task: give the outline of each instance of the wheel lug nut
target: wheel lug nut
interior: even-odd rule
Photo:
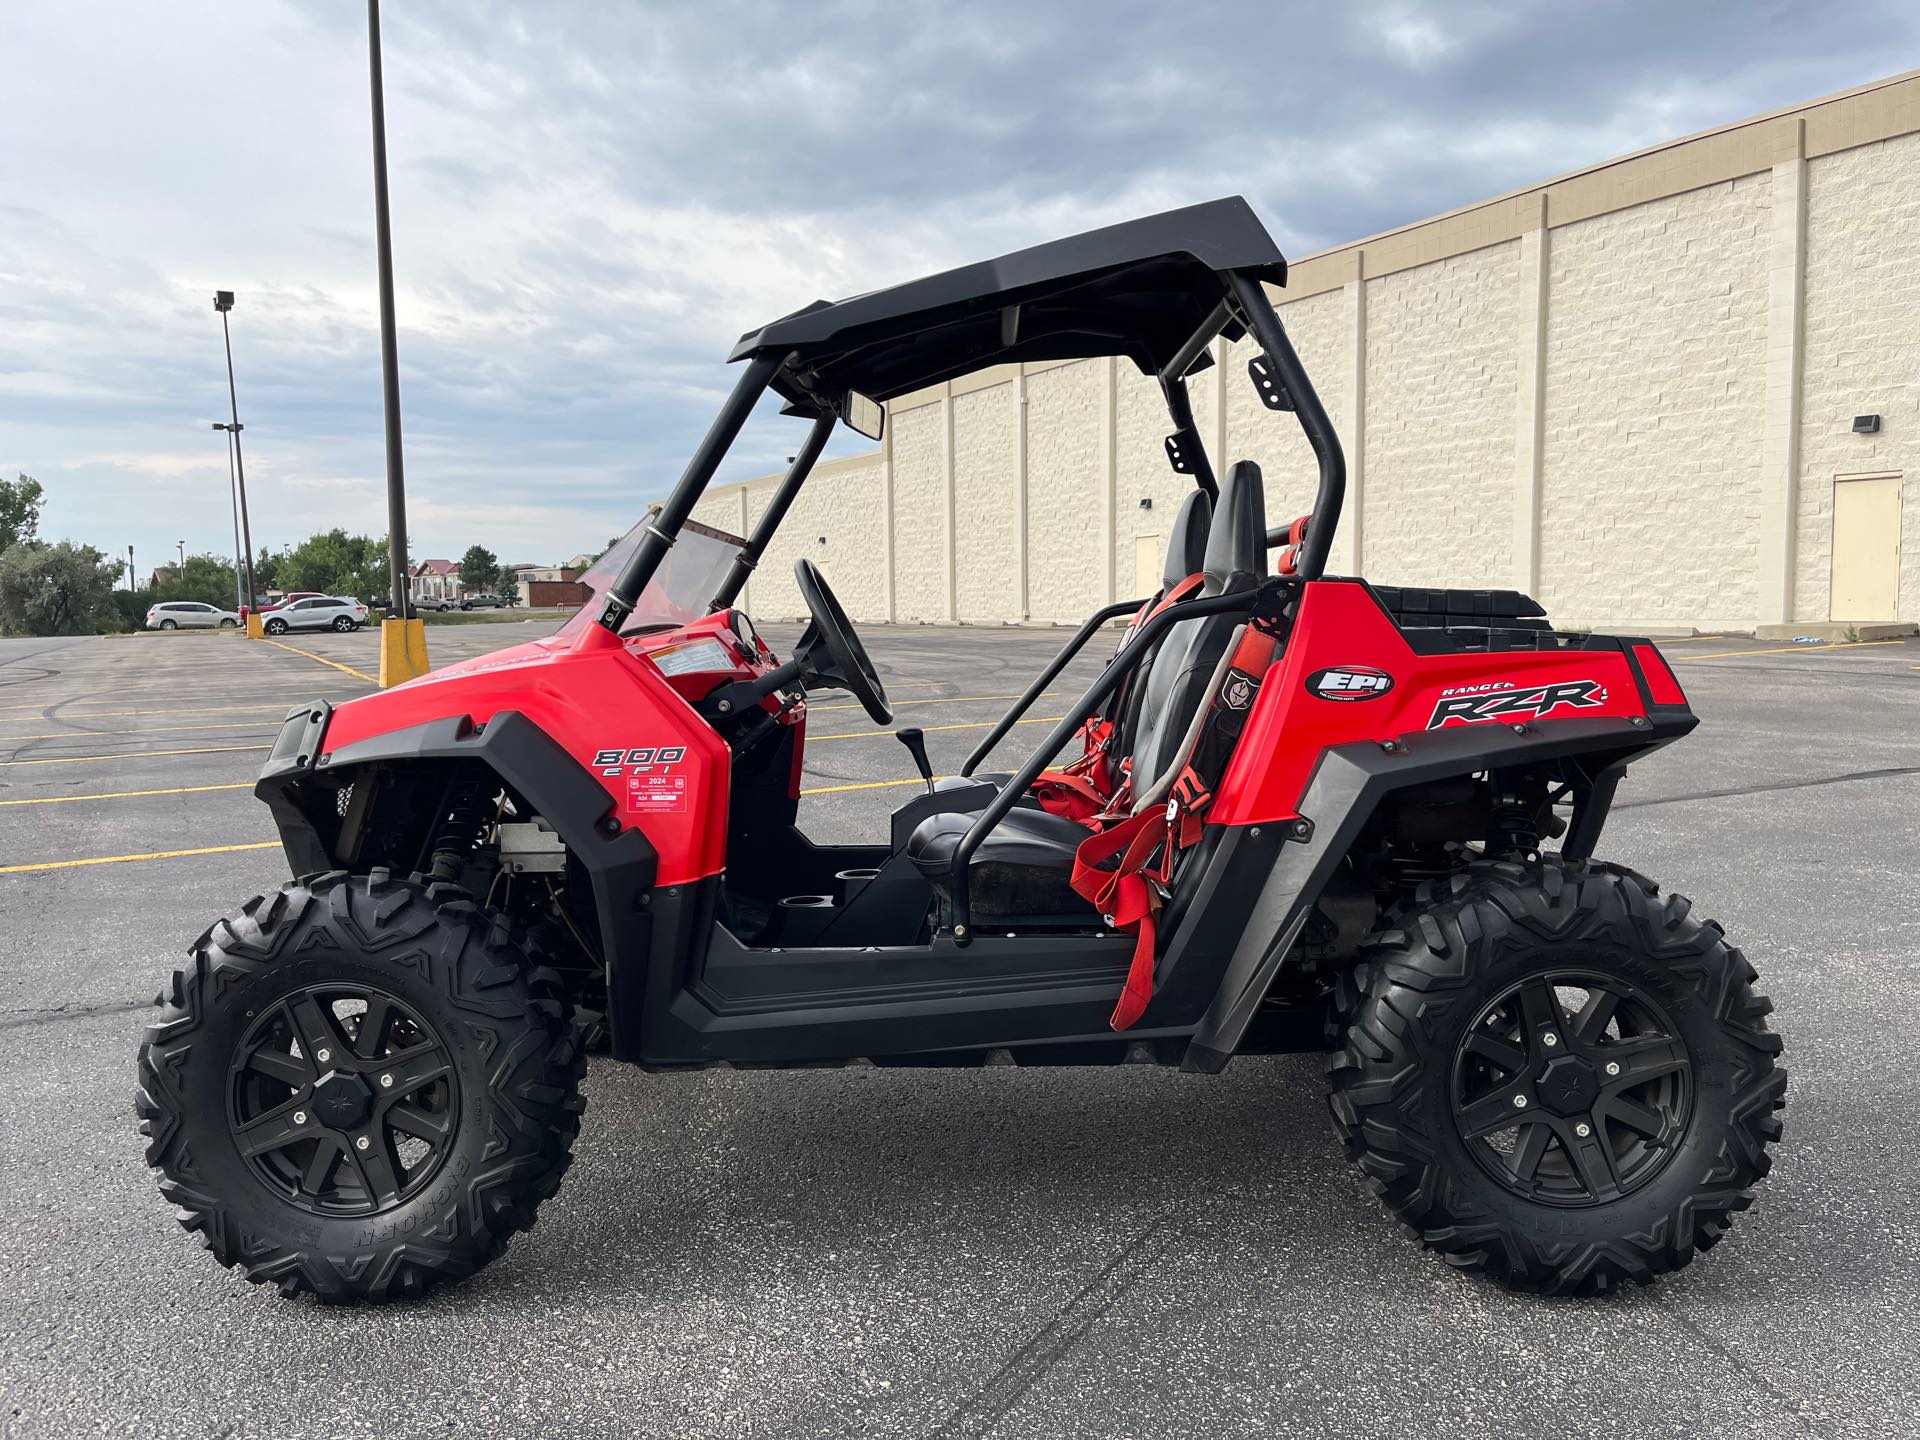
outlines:
[[[1621,1068],[1618,1062],[1608,1062],[1605,1067],[1606,1073],[1610,1076],[1615,1076],[1619,1075]]]
[[[1551,1048],[1558,1044],[1558,1036],[1553,1032],[1549,1031],[1542,1034],[1542,1042],[1544,1046]]]
[[[1525,1109],[1529,1103],[1527,1097],[1523,1094],[1517,1094],[1513,1096],[1512,1104],[1517,1109]]]
[[[383,1074],[380,1078],[380,1085],[384,1088],[391,1088],[393,1084],[393,1076],[390,1074]]]
[[[293,1120],[296,1125],[304,1125],[307,1121],[307,1113],[303,1110],[297,1110],[293,1116]]]
[[[370,1138],[364,1135],[357,1138],[355,1142],[356,1148],[362,1151],[367,1151],[370,1147]]]
[[[1576,1135],[1581,1138],[1587,1138],[1591,1133],[1591,1128],[1586,1122],[1580,1122],[1574,1127]]]

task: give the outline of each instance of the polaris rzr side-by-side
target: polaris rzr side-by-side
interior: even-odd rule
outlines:
[[[1287,265],[1249,205],[1236,197],[1130,222],[781,318],[740,339],[738,382],[671,494],[593,569],[593,601],[558,632],[354,701],[292,710],[259,780],[296,878],[201,935],[140,1046],[138,1108],[162,1189],[217,1258],[258,1281],[332,1300],[407,1296],[486,1264],[558,1188],[577,1131],[589,1037],[641,1067],[1157,1063],[1213,1074],[1241,1053],[1327,1049],[1333,1122],[1389,1210],[1446,1260],[1522,1288],[1582,1292],[1670,1272],[1719,1239],[1767,1170],[1786,1081],[1751,967],[1716,924],[1595,850],[1624,769],[1696,725],[1677,679],[1647,640],[1556,632],[1518,592],[1391,588],[1324,574],[1346,487],[1341,445],[1268,297]],[[1091,614],[953,779],[927,782],[868,844],[817,845],[796,826],[809,696],[843,689],[881,726],[893,719],[881,677],[817,566],[794,566],[811,624],[783,660],[734,603],[839,422],[877,436],[888,399],[994,365],[1120,356],[1159,383],[1171,421],[1167,461],[1194,482],[1171,533],[1163,588]],[[1260,468],[1205,451],[1187,389],[1218,337],[1252,340],[1246,380],[1267,408],[1293,414],[1318,460],[1313,511],[1269,529]],[[733,537],[689,519],[730,445],[769,388],[811,429],[750,537]],[[989,774],[982,762],[1075,656],[1124,619],[1122,640],[1093,683],[1016,770]]]

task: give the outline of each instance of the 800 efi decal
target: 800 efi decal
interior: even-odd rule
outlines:
[[[1487,721],[1519,721],[1545,717],[1559,710],[1599,707],[1607,700],[1607,690],[1597,681],[1582,679],[1519,688],[1507,681],[1445,688],[1425,728],[1430,729]]]
[[[689,797],[686,776],[674,772],[687,753],[685,746],[643,747],[596,750],[592,764],[604,778],[627,777],[625,810],[642,813],[677,812],[687,809]]]

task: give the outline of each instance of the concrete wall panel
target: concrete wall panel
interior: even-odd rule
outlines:
[[[1769,175],[1759,174],[1554,229],[1551,240],[1541,523],[1542,601],[1563,624],[1750,624],[1758,609],[1758,529],[1765,378]]]
[[[1901,599],[1902,618],[1920,618],[1920,136],[1911,135],[1811,160],[1808,164],[1807,252],[1801,458],[1796,555],[1795,619],[1826,620],[1828,613],[1832,491],[1835,475],[1886,472],[1904,473]],[[1859,414],[1880,414],[1882,429],[1878,435],[1854,435],[1850,423]]]
[[[1078,362],[1031,373],[1026,377],[1029,472],[1028,532],[1031,612],[1035,621],[1078,622],[1106,602],[1103,591],[1101,489],[1103,470],[1100,429],[1101,368],[1096,362]]]
[[[1017,555],[1016,461],[1021,419],[1015,381],[1010,380],[954,398],[953,406],[958,618],[965,623],[1017,623],[1024,609],[1018,590]]]
[[[1516,343],[1520,297],[1517,240],[1395,274],[1369,285],[1362,571],[1381,583],[1457,587],[1506,587],[1511,577],[1515,409],[1519,358]]]

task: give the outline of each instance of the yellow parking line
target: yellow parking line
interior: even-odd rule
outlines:
[[[171,702],[178,697],[176,692],[160,692],[149,694],[115,691],[110,697],[96,696],[91,703],[118,706],[145,704],[142,709],[61,709],[60,714],[152,715],[157,707],[169,713],[211,713],[222,710],[250,710],[278,705],[288,708],[313,696],[312,688],[288,685],[282,696],[260,695],[251,703],[175,710]],[[40,713],[20,716],[10,723],[22,723],[47,717],[44,713],[68,702],[44,700],[0,707],[0,713],[31,711]]]
[[[802,789],[801,795],[828,794],[925,784],[921,777],[916,776],[905,779],[855,783],[807,788]],[[936,781],[948,777],[934,777]]]
[[[808,742],[878,737],[894,734],[889,730],[875,730],[862,732],[841,732],[828,734],[808,735]],[[992,728],[998,721],[952,724],[922,727],[925,733],[941,731],[975,730]],[[1015,721],[1015,725],[1026,725],[1057,722],[1061,717],[1033,717]]]
[[[59,739],[78,739],[89,738],[110,739],[131,735],[197,735],[207,731],[251,729],[275,729],[280,722],[271,718],[248,722],[223,723],[193,726],[182,729],[168,727],[126,728],[103,731],[70,730],[29,735],[0,735],[0,745]]]
[[[264,642],[294,654],[299,655],[348,674],[374,685],[379,685],[377,678],[355,668],[326,658],[317,654],[262,636]]]
[[[259,752],[271,749],[268,745],[207,747],[141,752],[125,752],[114,754],[17,759],[0,761],[0,767],[76,763],[91,761],[109,761],[138,758],[216,753]]]
[[[0,875],[47,871],[107,864],[148,861],[214,854],[220,854],[280,848],[279,840],[232,845],[218,846],[124,855],[85,858],[5,866],[0,866]]]
[[[31,723],[48,720],[142,717],[154,717],[160,709],[168,716],[214,713],[255,713],[265,715],[282,715],[295,704],[290,696],[289,700],[251,705],[235,705],[200,707],[173,707],[160,700],[147,708],[127,710],[102,710],[62,709],[52,716],[41,714],[0,720],[0,725]],[[44,712],[46,706],[30,707]]]
[[[1674,657],[1675,661],[1690,661],[1774,654],[1803,654],[1837,650],[1852,650],[1905,643],[1899,639],[1873,642],[1836,642],[1814,645],[1793,645],[1775,648],[1746,650]]]
[[[960,696],[900,701],[893,704],[895,709],[911,706],[970,703],[1014,700],[1022,698],[1018,695],[989,695],[985,696]],[[864,708],[856,703],[837,703],[826,705],[809,705],[810,712],[846,710]],[[1042,692],[1040,697],[1049,696],[1054,692]]]
[[[103,801],[130,798],[253,789],[253,781],[210,785],[76,795],[0,800],[0,806],[22,806],[91,801]]]

